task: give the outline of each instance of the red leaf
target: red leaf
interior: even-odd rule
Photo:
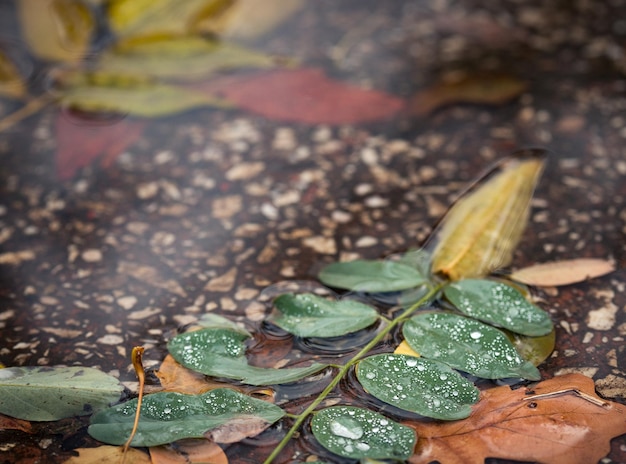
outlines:
[[[146,123],[142,121],[132,121],[126,118],[109,124],[98,122],[81,121],[80,123],[64,114],[58,114],[56,121],[56,128],[57,150],[55,155],[57,174],[60,179],[65,180],[72,178],[78,170],[93,163],[96,159],[100,159],[100,166],[109,167],[121,153],[141,136]]]
[[[280,69],[260,73],[228,77],[197,86],[193,88],[215,95],[222,96],[240,108],[274,120],[314,124],[346,124],[373,121],[389,118],[404,108],[404,102],[399,98],[380,91],[364,89],[350,84],[330,79],[320,69],[304,68],[293,70]]]

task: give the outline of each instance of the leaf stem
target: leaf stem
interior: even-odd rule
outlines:
[[[326,387],[304,411],[296,416],[296,420],[283,438],[272,452],[266,459],[263,464],[270,464],[284,448],[307,418],[326,398],[329,394],[339,383],[349,370],[354,365],[378,344],[396,327],[407,319],[418,309],[425,304],[442,289],[445,283],[440,283],[430,288],[431,289],[425,295],[403,312],[400,316],[393,320],[389,321],[388,325],[385,327],[350,360],[344,365],[340,367],[338,372],[332,380]]]
[[[8,129],[22,120],[30,116],[46,106],[47,105],[55,100],[57,98],[44,94],[30,100],[23,106],[14,112],[0,119],[0,133]]]

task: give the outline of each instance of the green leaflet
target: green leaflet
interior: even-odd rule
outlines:
[[[274,300],[274,305],[278,311],[270,316],[268,320],[290,333],[303,337],[334,337],[357,331],[373,324],[378,318],[378,312],[372,307],[356,301],[347,299],[336,301],[332,301],[314,294],[282,294]]]
[[[282,409],[270,403],[249,397],[229,388],[220,388],[198,395],[190,395],[174,392],[163,392],[147,395],[143,400],[137,432],[132,442],[132,446],[154,446],[171,442],[185,438],[202,438],[207,431],[243,420],[260,420],[268,426],[284,416]],[[88,432],[94,438],[107,444],[122,445],[129,437],[132,429],[137,406],[137,399],[129,401],[98,412],[92,417]]]
[[[370,293],[399,291],[416,287],[427,283],[427,279],[415,268],[403,263],[387,260],[356,260],[354,261],[333,263],[323,268],[319,275],[319,279],[325,284],[331,287]]]
[[[516,153],[500,164],[497,169],[456,202],[447,213],[435,234],[436,246],[433,252],[432,272],[441,274],[452,280],[485,276],[497,269],[510,263],[513,252],[520,240],[527,221],[530,201],[537,181],[543,169],[546,154],[545,150],[523,150]]]
[[[552,331],[553,325],[547,312],[527,301],[523,294],[514,288],[501,282],[477,279],[465,279],[448,285],[444,289],[444,295],[455,307],[465,314],[476,319],[504,328],[516,333],[529,336],[539,336],[548,334]]]
[[[273,57],[232,43],[206,39],[199,36],[159,36],[129,40],[118,44],[112,49],[103,53],[96,67],[102,72],[143,76],[161,79],[171,79],[179,81],[201,81],[219,71],[247,68],[272,68],[277,66],[277,60]]]
[[[222,328],[207,328],[178,335],[168,342],[168,349],[177,362],[188,368],[210,376],[234,379],[250,385],[268,385],[290,383],[301,379],[324,369],[327,365],[316,363],[304,368],[285,368],[281,369],[263,368],[248,365],[245,355],[245,347],[243,343],[250,336],[240,331]]]
[[[171,85],[158,83],[149,79],[118,74],[100,73],[73,71],[61,77],[61,86],[59,97],[61,104],[84,111],[126,113],[138,116],[149,117],[157,117],[184,111],[199,107],[227,107],[232,106],[225,101]]]
[[[105,407],[119,400],[123,387],[117,379],[96,369],[85,367],[12,367],[0,369],[0,413],[16,418],[33,421],[52,421],[79,415],[87,415],[98,409]]]
[[[406,460],[412,455],[416,440],[415,432],[410,428],[397,423],[378,413],[365,409],[347,406],[337,406],[324,409],[315,414],[311,424],[314,436],[323,446],[334,453],[346,458],[359,459],[367,458],[374,459],[383,459]]]
[[[405,410],[429,417],[445,420],[456,420],[468,417],[471,411],[471,405],[479,400],[479,391],[474,385],[448,366],[440,362],[402,354],[381,354],[367,357],[358,364],[357,377],[367,392],[385,402]]]
[[[443,362],[454,368],[480,377],[493,379],[519,377],[531,380],[538,380],[542,377],[536,367],[521,358],[511,343],[502,332],[481,322],[453,314],[438,312],[436,313],[423,313],[415,316],[404,324],[403,333],[408,345],[423,356]]]

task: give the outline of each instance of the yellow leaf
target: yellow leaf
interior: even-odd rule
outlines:
[[[12,98],[23,98],[26,94],[26,90],[24,82],[17,67],[6,53],[0,48],[0,96],[4,96]]]
[[[518,244],[528,219],[529,207],[535,186],[543,169],[546,154],[545,150],[534,149],[519,151],[503,161],[479,183],[455,203],[448,212],[434,235],[436,245],[433,252],[432,271],[443,275],[451,280],[480,277],[484,276],[503,266],[510,264],[514,250]]]
[[[190,21],[201,11],[216,3],[220,3],[224,0],[110,0],[108,10],[109,24],[114,33],[119,37],[127,37],[160,34],[186,34],[190,28]]]
[[[553,286],[562,286],[580,282],[607,274],[615,270],[615,262],[601,259],[573,259],[571,260],[564,260],[539,264],[531,266],[515,271],[509,276],[512,280],[529,285],[544,287]]]
[[[118,446],[102,446],[94,448],[84,448],[76,449],[80,455],[68,459],[64,464],[120,464],[123,454],[123,448]],[[131,447],[128,452],[126,459],[126,464],[151,464],[150,457],[145,453]]]
[[[400,354],[412,356],[416,357],[420,357],[419,353],[418,353],[414,350],[409,345],[406,341],[402,341],[394,351],[394,354]]]
[[[192,31],[217,34],[225,38],[250,40],[263,36],[288,19],[306,5],[303,0],[239,0],[234,2],[231,8],[225,9],[217,16],[214,10],[206,10],[199,13],[192,24]]]
[[[239,68],[270,68],[278,65],[274,57],[234,44],[213,39],[206,39],[199,36],[176,36],[165,34],[136,37],[121,41],[114,47],[102,55],[97,68],[103,72],[130,74],[182,81],[204,80],[214,72]]]
[[[95,24],[90,8],[80,0],[19,0],[18,5],[18,15],[23,35],[33,54],[42,59],[69,62],[76,62],[83,58],[89,47]]]

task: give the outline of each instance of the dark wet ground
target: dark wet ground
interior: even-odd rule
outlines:
[[[182,326],[195,322],[204,312],[216,312],[257,327],[268,308],[257,299],[266,286],[285,280],[312,280],[322,264],[342,259],[379,257],[419,245],[459,191],[491,163],[520,147],[539,146],[553,151],[534,200],[531,221],[514,259],[515,268],[546,261],[583,257],[615,258],[618,271],[587,283],[535,291],[556,322],[556,351],[540,368],[544,378],[573,370],[592,377],[601,396],[626,403],[626,270],[626,2],[619,0],[562,2],[506,1],[494,3],[465,0],[422,2],[315,1],[260,44],[268,52],[298,57],[303,63],[323,68],[337,79],[381,90],[405,99],[449,74],[505,72],[529,83],[526,92],[510,102],[494,106],[451,104],[419,117],[400,116],[379,123],[335,126],[279,122],[236,110],[199,110],[150,121],[140,139],[106,169],[94,164],[78,171],[70,181],[56,179],[54,110],[50,107],[0,135],[0,361],[6,366],[69,364],[97,367],[130,383],[135,380],[129,360],[131,346],[144,345],[146,366],[156,366],[164,357],[164,343]],[[0,461],[9,462],[18,455],[26,462],[60,462],[70,448],[92,443],[87,436],[56,430],[50,423],[35,436],[0,431]],[[615,438],[605,463],[626,463],[626,437]],[[0,101],[2,114],[16,109],[16,103]]]

